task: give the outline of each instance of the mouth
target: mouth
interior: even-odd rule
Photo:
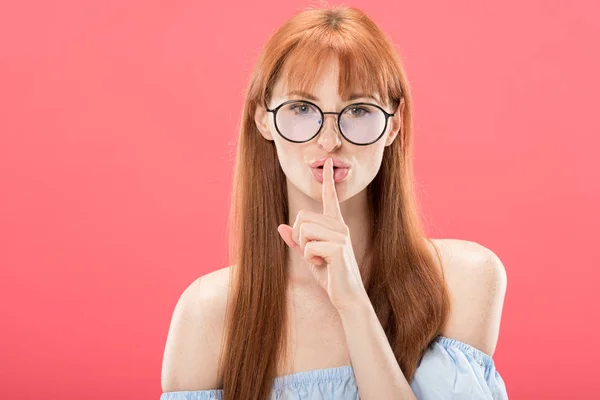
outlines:
[[[339,183],[345,180],[348,176],[350,172],[350,167],[337,167],[333,166],[333,178],[335,183]],[[315,179],[320,183],[323,183],[324,176],[323,166],[316,167],[311,167],[311,170]]]
[[[337,168],[349,168],[350,164],[343,161],[341,159],[333,158],[333,165],[334,169]],[[314,161],[313,162],[309,164],[311,168],[316,168],[323,169],[326,159],[322,159]]]

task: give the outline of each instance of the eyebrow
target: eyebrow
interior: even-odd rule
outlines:
[[[287,93],[288,96],[292,95],[296,95],[307,98],[314,101],[319,101],[319,99],[313,95],[309,93],[301,91],[291,91]],[[351,101],[360,98],[368,98],[376,101],[379,102],[379,100],[378,99],[363,93],[353,93],[346,99],[343,100],[346,101]]]

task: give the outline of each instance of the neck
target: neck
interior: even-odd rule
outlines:
[[[340,208],[345,224],[349,227],[351,241],[355,257],[363,278],[363,282],[367,274],[367,263],[363,263],[368,243],[370,219],[368,206],[367,193],[367,188],[348,199],[344,200],[340,204]],[[323,213],[322,201],[313,199],[298,190],[294,185],[287,181],[289,219],[286,224],[293,227],[298,212],[302,209],[306,209],[314,212]],[[318,286],[308,267],[308,262],[295,251],[288,247],[288,272],[290,282],[299,285]]]

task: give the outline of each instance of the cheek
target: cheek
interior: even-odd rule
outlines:
[[[362,159],[360,171],[360,179],[362,183],[366,185],[372,181],[377,174],[381,166],[383,154],[383,148],[372,149],[376,151],[370,152],[367,156],[365,153],[365,157],[361,157]]]
[[[298,166],[302,159],[301,156],[299,146],[294,146],[294,143],[288,142],[280,138],[274,139],[276,147],[278,159],[283,171],[289,177],[292,175],[297,174]]]

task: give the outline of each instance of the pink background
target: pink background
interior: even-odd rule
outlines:
[[[28,399],[75,398],[148,399],[159,397],[161,360],[171,313],[181,291],[196,277],[227,265],[225,227],[231,188],[232,164],[244,93],[255,58],[273,30],[308,2],[261,1],[257,2],[121,1],[108,2],[57,1],[13,1],[0,5],[0,283],[1,331],[0,396]],[[429,236],[473,240],[493,249],[503,262],[509,278],[499,343],[494,358],[512,399],[587,398],[600,395],[599,362],[598,238],[600,193],[599,138],[600,4],[595,1],[510,1],[496,2],[454,1],[345,2],[363,8],[393,39],[405,63],[415,102],[416,170]]]

